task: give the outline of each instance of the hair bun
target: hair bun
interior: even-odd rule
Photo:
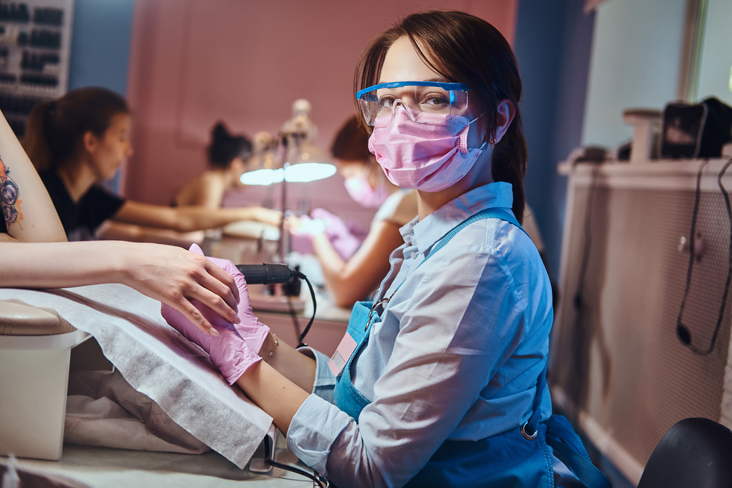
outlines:
[[[231,139],[231,135],[230,134],[223,123],[224,122],[218,122],[214,127],[212,131],[212,139],[217,142],[221,141],[225,141]]]

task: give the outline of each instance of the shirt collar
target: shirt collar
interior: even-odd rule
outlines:
[[[466,219],[480,211],[490,208],[511,208],[513,203],[512,184],[505,182],[494,182],[489,184],[476,188],[462,195],[446,204],[420,221],[416,218],[401,228],[400,232],[407,246],[416,245],[420,253],[426,253],[431,247],[451,230]]]

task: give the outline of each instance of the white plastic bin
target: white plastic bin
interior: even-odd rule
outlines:
[[[0,456],[13,453],[17,456],[51,460],[61,459],[65,412],[71,348],[90,337],[87,333],[72,328],[56,315],[58,323],[57,331],[73,329],[69,332],[38,336],[39,332],[51,332],[53,320],[49,316],[53,313],[24,305],[13,306],[9,318],[7,302],[1,302],[6,308],[0,307]],[[46,323],[34,330],[33,324],[39,320]],[[26,332],[37,335],[17,335]]]

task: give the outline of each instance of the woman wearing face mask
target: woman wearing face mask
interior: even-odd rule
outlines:
[[[345,177],[345,185],[350,197],[366,208],[378,208],[366,239],[362,242],[350,232],[346,225],[337,217],[322,209],[315,209],[311,215],[315,220],[291,218],[288,222],[291,232],[311,240],[313,250],[321,265],[326,283],[336,303],[342,307],[351,307],[356,301],[365,297],[376,288],[389,271],[389,254],[403,242],[399,229],[417,216],[417,194],[412,190],[402,190],[387,179],[374,157],[368,150],[369,133],[356,117],[351,117],[336,134],[331,150],[340,172]]]
[[[106,191],[98,185],[113,176],[124,160],[133,155],[129,137],[131,118],[129,108],[122,97],[106,89],[89,87],[73,90],[57,100],[44,101],[36,105],[29,116],[23,147],[38,171],[55,206],[69,240],[92,240],[98,227],[107,220],[140,226],[186,232],[218,227],[237,220],[257,220],[277,225],[281,217],[280,212],[259,207],[212,209],[198,206],[172,207],[146,204],[123,199]]]
[[[174,206],[202,206],[213,209],[220,208],[225,194],[227,190],[243,186],[239,180],[245,169],[245,161],[252,155],[252,144],[246,137],[239,135],[231,135],[222,122],[218,122],[211,132],[211,142],[207,149],[209,169],[187,184],[179,191],[174,200]]]
[[[433,11],[412,15],[372,40],[358,63],[355,94],[364,122],[373,127],[369,146],[392,183],[418,191],[418,217],[400,230],[405,243],[390,255],[391,268],[372,303],[356,303],[345,339],[330,360],[309,349],[294,350],[277,341],[265,347],[262,362],[238,335],[223,335],[218,339],[240,347],[237,372],[227,376],[267,413],[287,436],[288,449],[338,486],[463,486],[498,487],[577,486],[577,477],[587,486],[611,486],[589,461],[581,442],[564,418],[552,416],[550,395],[545,378],[552,313],[550,284],[537,250],[519,224],[524,212],[523,178],[528,157],[520,117],[521,82],[513,52],[503,36],[487,22],[462,12]],[[198,329],[173,321],[174,326],[196,341]]]

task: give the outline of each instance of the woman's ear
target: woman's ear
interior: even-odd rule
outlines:
[[[84,150],[89,153],[94,153],[94,152],[98,146],[98,139],[92,131],[88,131],[83,134],[82,139],[82,145]]]
[[[500,141],[507,131],[514,118],[516,111],[515,105],[509,99],[504,99],[499,102],[497,106],[496,122],[496,126],[494,134],[495,141],[496,143]]]

